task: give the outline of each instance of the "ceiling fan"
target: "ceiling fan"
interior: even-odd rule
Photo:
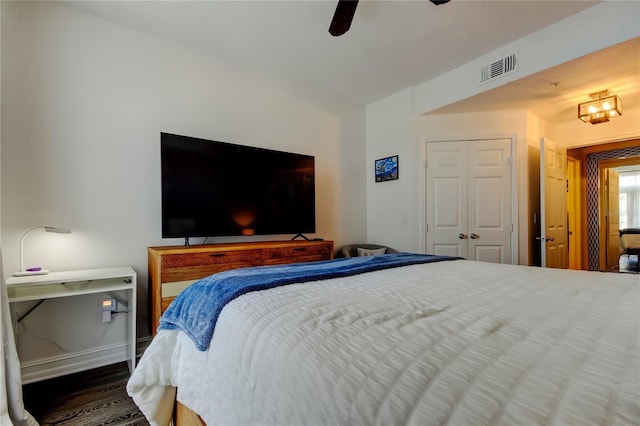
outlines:
[[[358,4],[358,0],[338,0],[338,4],[329,28],[329,33],[334,36],[338,36],[342,35],[348,31],[354,16],[356,8]],[[432,4],[439,5],[449,2],[451,0],[429,0]]]

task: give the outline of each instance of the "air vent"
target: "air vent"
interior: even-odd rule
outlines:
[[[518,54],[514,53],[490,64],[483,67],[481,71],[481,75],[480,84],[485,83],[503,75],[513,72],[517,70],[517,55]]]

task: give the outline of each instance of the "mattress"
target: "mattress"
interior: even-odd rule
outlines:
[[[640,425],[640,281],[637,275],[562,270],[458,260],[383,270],[347,277],[297,284],[247,293],[230,302],[219,315],[209,350],[200,352],[183,332],[161,329],[147,349],[126,388],[151,424],[167,425],[177,387],[177,399],[200,415],[208,425],[392,424],[435,425],[516,425],[549,424]]]

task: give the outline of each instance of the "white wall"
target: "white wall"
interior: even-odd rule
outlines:
[[[368,225],[367,236],[369,242],[385,244],[404,251],[420,252],[424,250],[425,233],[424,220],[425,205],[424,194],[425,188],[424,177],[425,141],[463,140],[502,137],[515,137],[517,145],[515,155],[525,165],[515,168],[518,184],[526,185],[527,159],[527,111],[505,111],[501,112],[421,116],[415,117],[412,111],[414,98],[412,89],[408,89],[368,106],[367,111],[367,165],[371,167],[367,172],[367,195]],[[377,158],[399,154],[399,180],[375,183],[373,173],[373,161]],[[520,220],[526,224],[526,197],[522,196],[518,201],[524,215]],[[525,226],[521,231],[525,242],[529,231]],[[529,250],[523,245],[521,254],[525,260]],[[402,223],[405,216],[408,223]]]
[[[26,229],[40,224],[71,227],[72,235],[32,234],[25,243],[25,263],[61,270],[130,265],[138,272],[141,334],[147,333],[147,246],[181,244],[181,240],[161,240],[159,133],[167,132],[314,155],[316,159],[317,237],[334,240],[337,245],[366,238],[366,214],[364,196],[364,109],[315,98],[284,83],[266,77],[53,2],[2,2],[2,95],[1,230],[6,275],[19,268],[19,238]]]
[[[418,187],[418,171],[414,163],[418,155],[418,146],[415,142],[415,137],[411,124],[413,113],[413,89],[407,89],[387,98],[382,102],[372,104],[367,107],[367,150],[366,154],[367,222],[367,239],[369,243],[386,245],[402,251],[411,251],[417,242],[419,222],[417,215],[419,206]],[[375,183],[374,160],[398,154],[399,180]]]
[[[516,143],[514,155],[514,182],[517,186],[517,215],[513,219],[518,228],[519,263],[530,264],[528,243],[531,231],[529,224],[529,192],[528,188],[529,146],[538,147],[540,137],[545,136],[546,126],[537,116],[529,111],[520,110],[455,114],[431,115],[412,117],[409,112],[412,96],[411,90],[406,90],[367,107],[367,163],[373,165],[373,159],[399,153],[400,177],[397,181],[374,183],[372,169],[368,174],[367,186],[368,232],[368,241],[390,245],[402,250],[419,252],[424,250],[425,174],[424,170],[425,142],[513,137]],[[401,225],[402,215],[408,215],[409,224]],[[408,115],[400,116],[402,110]]]
[[[392,183],[374,184],[369,170],[367,184],[367,233],[369,241],[398,246],[402,250],[421,251],[424,229],[420,219],[423,215],[424,141],[445,138],[463,139],[467,137],[503,136],[508,133],[516,134],[518,142],[517,170],[519,196],[518,201],[519,235],[519,262],[527,264],[531,261],[529,240],[533,231],[527,213],[535,188],[530,187],[527,174],[531,156],[535,156],[535,146],[541,136],[547,136],[559,143],[577,145],[581,142],[575,137],[576,123],[551,127],[528,111],[500,112],[486,115],[487,122],[482,123],[482,114],[439,116],[428,116],[429,112],[441,107],[509,82],[640,35],[640,5],[636,2],[609,2],[604,2],[537,32],[500,48],[471,62],[415,87],[406,89],[368,106],[366,119],[367,133],[367,167],[373,159],[392,153],[400,153],[400,179]],[[483,85],[478,84],[479,71],[481,67],[515,51],[519,52],[519,67],[517,72]],[[632,112],[626,124],[610,122],[596,138],[601,141],[612,140],[634,133],[632,121],[636,113]],[[584,38],[584,29],[602,22],[616,22],[615,26],[596,37]],[[401,214],[410,218],[408,226],[398,226],[398,218]],[[588,140],[585,133],[579,140]]]

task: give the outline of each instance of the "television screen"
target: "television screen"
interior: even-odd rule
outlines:
[[[258,148],[165,133],[161,133],[162,219],[162,238],[168,238],[315,233],[315,197],[314,156]]]

